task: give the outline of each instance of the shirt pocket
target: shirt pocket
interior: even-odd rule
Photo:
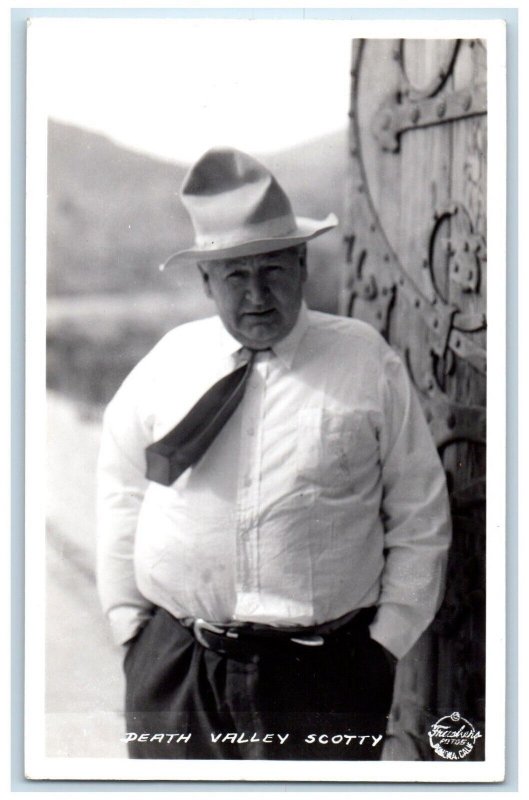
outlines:
[[[360,410],[347,412],[313,408],[300,409],[298,416],[297,468],[300,479],[319,486],[337,489],[352,488],[354,481],[362,472],[364,467],[371,462],[377,448],[376,436],[371,430],[366,414]]]

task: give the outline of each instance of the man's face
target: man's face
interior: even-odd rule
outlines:
[[[244,345],[253,349],[267,349],[288,335],[296,323],[302,299],[302,286],[306,279],[305,246],[302,247],[234,259],[205,262],[199,266],[203,278],[206,294],[214,300],[220,317],[229,333]]]

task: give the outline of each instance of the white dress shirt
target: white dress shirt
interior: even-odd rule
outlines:
[[[106,409],[99,465],[98,518],[98,583],[101,599],[119,644],[131,638],[156,604],[178,618],[199,617],[212,622],[251,621],[281,626],[315,625],[341,616],[353,609],[376,605],[378,610],[370,629],[371,635],[399,658],[410,648],[432,620],[442,598],[450,533],[450,518],[444,473],[429,431],[402,362],[373,328],[357,320],[310,311],[303,304],[295,328],[271,350],[257,354],[242,402],[200,461],[168,488],[145,480],[145,447],[169,432],[211,385],[239,364],[241,346],[215,317],[182,325],[166,335],[130,374]]]

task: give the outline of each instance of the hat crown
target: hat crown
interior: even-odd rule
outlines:
[[[296,222],[289,199],[271,172],[254,158],[235,149],[217,148],[208,151],[189,171],[182,186],[181,199],[192,220],[198,247],[213,251],[226,246],[231,246],[265,236],[285,236],[295,230]]]
[[[192,247],[173,253],[160,267],[161,271],[173,263],[187,259],[213,260],[261,254],[299,245],[325,233],[338,224],[337,218],[331,212],[324,221],[295,216],[287,195],[270,171],[254,158],[233,148],[215,148],[206,152],[188,172],[183,182],[180,196],[194,226],[195,241]]]
[[[184,194],[191,195],[217,194],[247,183],[253,183],[261,180],[266,171],[264,167],[252,157],[237,150],[226,148],[212,148],[203,155],[189,171],[184,181],[182,189]]]

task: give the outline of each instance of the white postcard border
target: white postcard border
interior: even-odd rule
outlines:
[[[469,782],[502,780],[504,767],[505,691],[504,653],[505,649],[504,599],[505,595],[505,308],[506,286],[505,253],[505,30],[501,22],[487,20],[422,22],[413,20],[368,22],[360,21],[323,22],[349,27],[356,37],[380,38],[410,36],[421,38],[461,37],[486,38],[488,50],[489,132],[489,161],[488,210],[494,209],[494,224],[489,226],[488,259],[490,264],[488,313],[490,337],[488,347],[488,443],[487,472],[488,486],[497,488],[487,493],[487,684],[486,697],[487,729],[485,762],[464,763],[379,762],[375,765],[363,762],[214,762],[208,761],[142,762],[117,759],[57,759],[44,756],[44,695],[45,499],[46,441],[45,408],[46,276],[45,263],[46,241],[46,115],[38,100],[39,56],[33,32],[54,23],[54,19],[32,21],[28,36],[27,209],[28,231],[27,247],[26,412],[26,713],[25,717],[26,771],[31,778],[137,780],[203,780],[207,771],[207,780],[354,781],[388,781]],[[216,24],[236,24],[236,20],[219,20]],[[275,20],[273,24],[284,24],[288,21]],[[178,25],[186,20],[173,20]]]

